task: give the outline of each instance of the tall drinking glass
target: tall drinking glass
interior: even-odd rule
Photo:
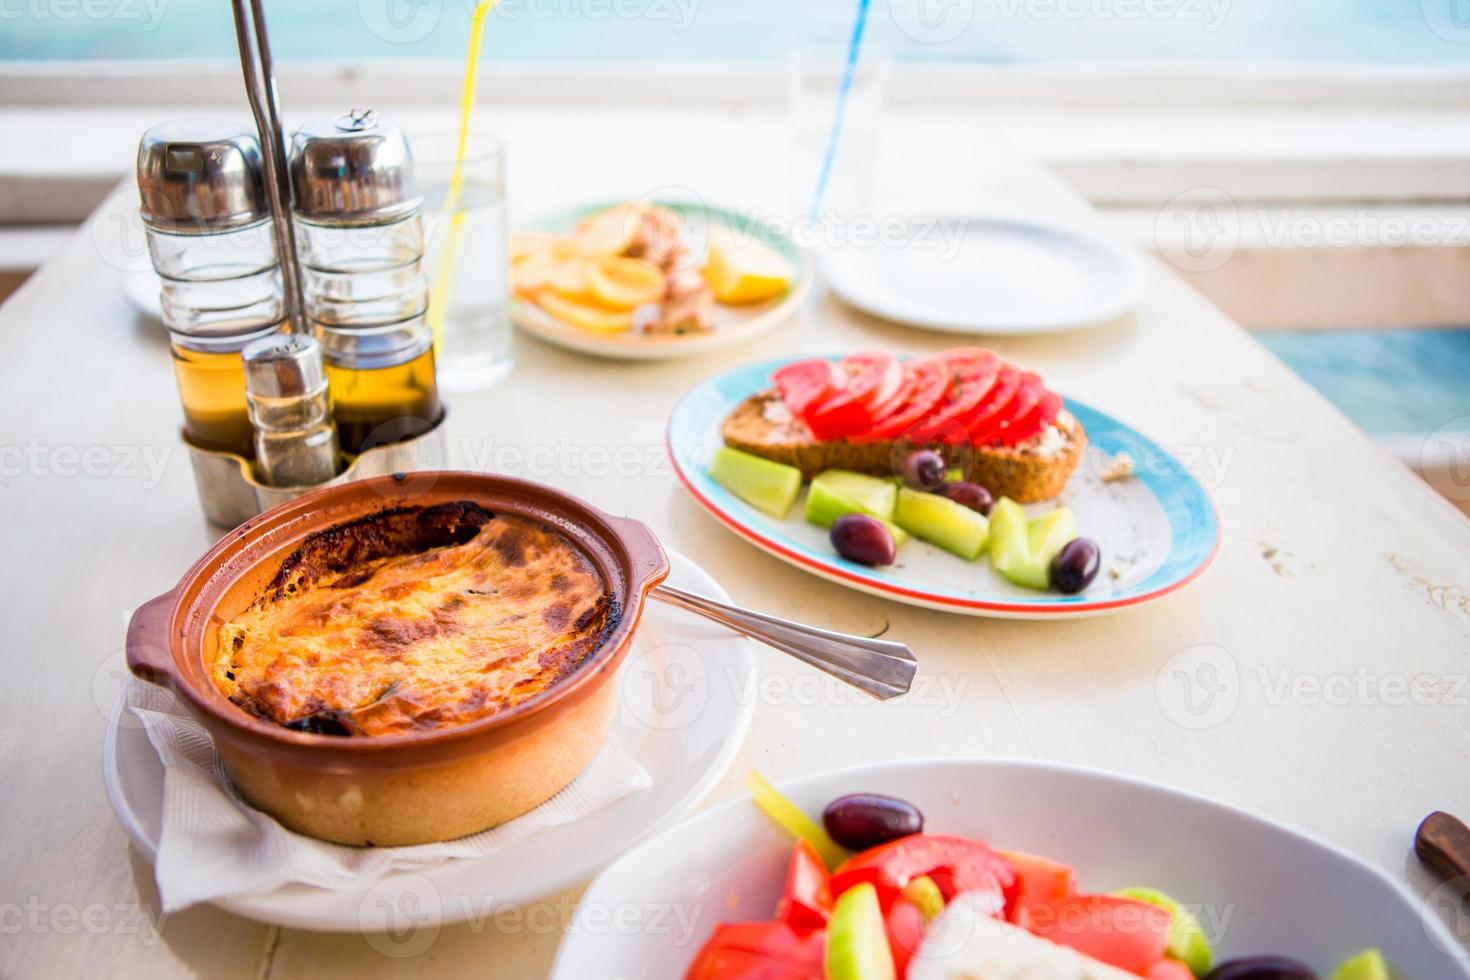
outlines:
[[[509,306],[509,264],[507,244],[504,143],[497,137],[481,130],[469,132],[457,195],[451,186],[458,140],[456,129],[415,133],[411,140],[417,180],[424,198],[423,213],[427,237],[425,263],[431,286],[429,320],[435,331],[438,384],[446,390],[464,392],[486,389],[507,375],[513,365],[513,345]]]
[[[790,132],[788,201],[796,220],[810,219],[817,228],[859,217],[871,217],[875,206],[876,167],[892,63],[882,52],[869,48],[863,52],[856,63],[843,111],[840,133],[835,144],[829,144],[837,111],[839,91],[846,63],[846,51],[831,49],[796,49],[787,59],[787,89]],[[824,167],[830,166],[821,202],[814,215],[812,210]],[[829,241],[803,244],[837,244]]]

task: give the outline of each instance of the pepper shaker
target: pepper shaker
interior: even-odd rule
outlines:
[[[258,476],[266,484],[278,487],[314,486],[332,479],[339,470],[340,457],[337,433],[330,417],[330,401],[320,345],[314,338],[303,334],[281,334],[252,342],[242,353],[250,419],[253,424]]]

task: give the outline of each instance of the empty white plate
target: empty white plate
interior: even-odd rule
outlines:
[[[382,919],[383,910],[411,910],[410,926],[416,937],[445,923],[485,919],[501,907],[534,900],[575,885],[639,841],[688,813],[707,795],[731,763],[750,724],[755,701],[747,695],[756,668],[749,642],[700,618],[650,600],[636,636],[634,650],[624,667],[614,735],[651,774],[653,785],[622,798],[570,825],[544,829],[482,860],[451,860],[413,873],[396,873],[354,889],[331,891],[294,883],[266,894],[239,896],[215,902],[224,910],[259,921],[308,930],[358,932]],[[164,769],[144,730],[125,708],[121,691],[107,726],[104,744],[104,777],[110,803],[127,834],[151,861],[156,854],[161,833]],[[729,596],[701,567],[669,548],[671,585],[729,603]]]
[[[909,218],[905,234],[886,233],[865,244],[851,244],[822,253],[821,274],[838,297],[856,308],[885,319],[948,332],[991,334],[1023,334],[1072,329],[1105,323],[1128,313],[1139,302],[1148,281],[1142,258],[1103,237],[1064,226],[1005,217],[978,215],[940,215]]]

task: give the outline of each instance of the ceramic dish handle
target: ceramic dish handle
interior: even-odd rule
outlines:
[[[640,594],[667,578],[670,568],[669,561],[659,540],[647,525],[633,518],[609,516],[608,520],[616,530],[618,536],[630,555],[633,572],[632,590]]]
[[[176,597],[172,591],[149,600],[135,610],[129,622],[126,640],[126,661],[132,673],[142,679],[168,688],[173,682],[172,656],[167,631]]]

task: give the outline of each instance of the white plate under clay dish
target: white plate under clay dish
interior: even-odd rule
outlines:
[[[227,911],[262,922],[309,930],[360,932],[365,894],[383,908],[415,908],[415,925],[426,928],[492,914],[499,907],[535,900],[580,883],[641,840],[686,815],[705,798],[729,766],[750,725],[755,701],[744,696],[755,670],[750,642],[665,604],[650,599],[620,679],[620,700],[612,734],[650,773],[652,785],[613,802],[570,825],[543,829],[481,860],[454,860],[414,873],[391,875],[356,890],[330,891],[295,883],[265,894],[234,897],[214,903]],[[104,743],[104,776],[109,800],[127,834],[150,861],[156,856],[161,832],[164,768],[143,729],[123,704],[121,691],[110,716]],[[671,549],[671,585],[727,603],[731,598],[702,568]],[[707,680],[692,694],[688,688],[691,676]]]
[[[1000,335],[1042,333],[1098,325],[1125,315],[1137,305],[1148,282],[1142,258],[1106,238],[1066,226],[1005,217],[978,215],[940,215],[909,218],[908,235],[884,235],[870,246],[848,245],[822,253],[820,271],[834,294],[848,304],[879,318],[947,332]]]

